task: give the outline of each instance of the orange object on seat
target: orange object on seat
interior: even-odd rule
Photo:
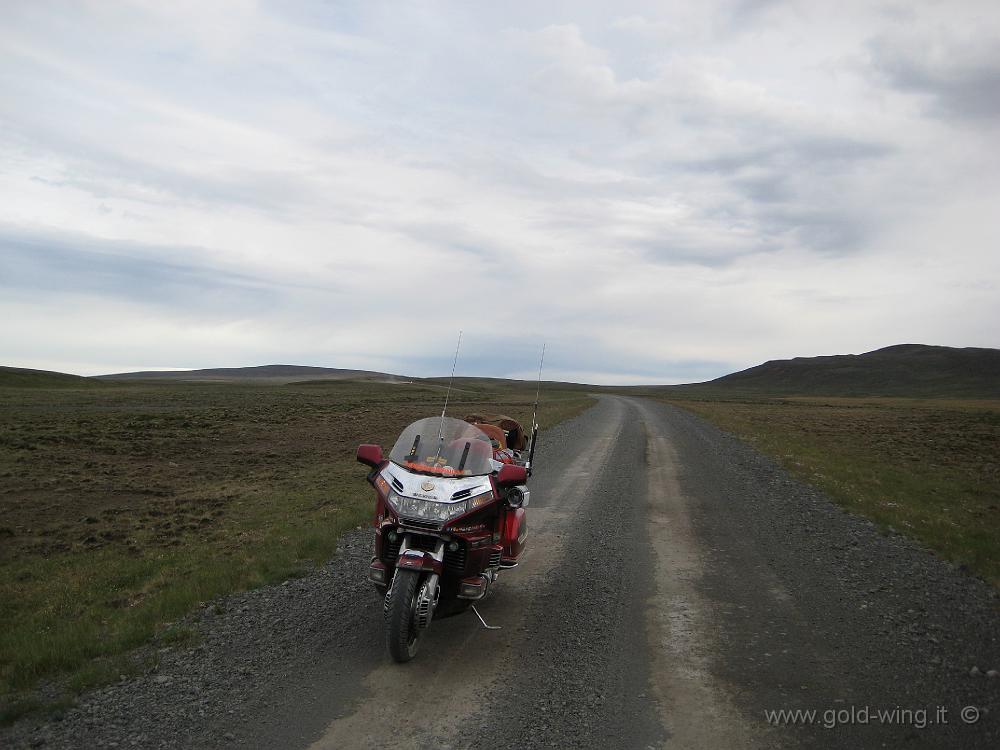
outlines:
[[[497,440],[498,446],[501,450],[506,448],[506,440],[504,432],[502,428],[496,425],[480,423],[475,423],[474,425],[493,440]]]

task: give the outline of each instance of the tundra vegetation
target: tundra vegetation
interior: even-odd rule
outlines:
[[[358,444],[371,441],[388,448],[406,423],[441,411],[445,388],[438,382],[384,383],[340,380],[286,384],[235,383],[113,382],[31,376],[0,371],[0,707],[7,722],[38,706],[38,696],[67,701],[74,693],[150,666],[136,656],[156,649],[135,649],[151,641],[161,647],[193,638],[191,632],[176,624],[187,612],[222,595],[299,575],[334,555],[338,535],[369,520],[372,493],[354,456]],[[449,414],[498,411],[529,422],[535,393],[533,384],[459,381],[452,393]],[[543,429],[584,410],[592,401],[580,390],[549,390],[539,411]]]
[[[766,397],[690,389],[660,397],[701,416],[750,443],[761,452],[777,460],[795,476],[814,485],[847,510],[875,521],[887,533],[897,532],[916,539],[932,551],[1000,587],[1000,400],[983,400],[814,396]]]
[[[334,555],[339,534],[368,520],[372,498],[353,453],[362,441],[389,446],[405,424],[440,412],[447,380],[331,380],[283,383],[276,379],[186,382],[159,380],[104,381],[0,368],[0,717],[9,722],[40,703],[51,707],[85,689],[149,667],[157,649],[195,637],[179,622],[187,612],[224,594],[300,575]],[[813,360],[771,363],[706,384],[680,387],[604,388],[545,383],[539,420],[545,428],[582,411],[591,403],[590,391],[653,397],[694,412],[742,438],[853,513],[870,518],[886,532],[909,535],[935,553],[1000,587],[1000,412],[993,350],[948,350],[908,346],[826,362],[818,377]],[[498,411],[528,423],[534,398],[533,383],[458,378],[448,414]],[[932,361],[933,367],[913,365],[915,355]],[[873,396],[892,382],[890,397]]]

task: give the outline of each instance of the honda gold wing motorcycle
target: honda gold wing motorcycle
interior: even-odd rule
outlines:
[[[421,636],[435,618],[459,612],[485,596],[504,568],[515,567],[526,543],[525,507],[530,497],[526,484],[531,464],[517,453],[512,463],[502,463],[494,459],[496,439],[467,421],[442,416],[422,419],[406,427],[385,459],[380,445],[360,445],[356,459],[372,468],[367,477],[377,495],[374,522],[374,553],[368,576],[383,595],[388,651],[394,660],[405,663],[416,655]]]

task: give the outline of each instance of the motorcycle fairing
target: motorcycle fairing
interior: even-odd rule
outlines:
[[[447,503],[457,502],[482,493],[492,491],[492,486],[489,476],[451,477],[439,477],[415,473],[395,464],[391,464],[382,470],[381,475],[389,485],[402,496]],[[434,487],[429,490],[424,488],[429,485]]]
[[[506,509],[503,524],[502,542],[503,546],[503,557],[505,561],[517,562],[524,549],[527,536],[527,516],[524,508]]]

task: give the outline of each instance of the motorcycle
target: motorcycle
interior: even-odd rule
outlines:
[[[531,453],[514,452],[513,461],[504,464],[494,459],[496,436],[492,438],[477,425],[443,415],[419,420],[403,430],[386,459],[379,445],[365,444],[358,447],[357,460],[371,468],[367,479],[375,488],[374,553],[368,575],[383,596],[388,652],[396,662],[407,662],[417,654],[421,636],[435,618],[458,613],[486,596],[502,570],[516,566],[525,546],[527,528],[525,509],[531,497],[526,485],[537,429],[533,429]]]

